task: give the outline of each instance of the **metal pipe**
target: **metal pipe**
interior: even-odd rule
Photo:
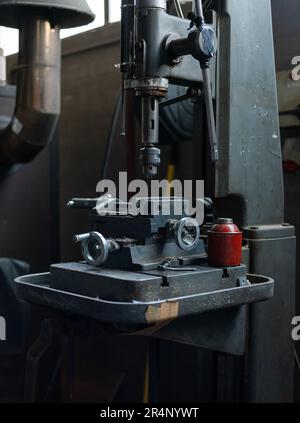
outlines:
[[[184,19],[184,16],[180,2],[180,0],[174,0],[174,4],[176,11],[177,15],[181,18]]]
[[[60,78],[61,56],[61,45],[58,26],[53,27],[47,19],[36,16],[24,16],[20,25],[20,33],[19,37],[20,45],[17,70],[17,95],[15,112],[10,124],[0,135],[0,165],[11,165],[17,163],[25,163],[31,161],[51,140],[56,128],[60,111]]]

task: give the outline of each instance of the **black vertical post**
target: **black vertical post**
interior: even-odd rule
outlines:
[[[110,4],[110,0],[105,0],[104,3],[104,8],[105,24],[109,23],[110,17],[109,8]]]

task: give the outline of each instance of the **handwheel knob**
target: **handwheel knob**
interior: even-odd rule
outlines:
[[[196,219],[190,218],[183,218],[176,224],[175,229],[175,237],[177,245],[184,251],[190,251],[194,249],[197,245],[199,241],[200,235],[200,228],[198,223]]]
[[[110,241],[106,239],[103,235],[97,232],[89,232],[91,233],[81,235],[77,235],[73,238],[75,242],[81,242],[81,247],[83,256],[86,262],[91,265],[98,267],[102,266],[106,262],[111,251],[111,245]]]

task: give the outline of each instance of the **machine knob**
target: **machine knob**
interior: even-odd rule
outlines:
[[[102,266],[107,260],[109,255],[113,250],[118,249],[117,243],[107,239],[101,234],[97,232],[91,232],[86,234],[74,236],[74,242],[78,243],[81,242],[82,253],[85,260],[88,264],[98,267]]]
[[[200,235],[200,228],[198,223],[195,219],[191,218],[184,218],[177,222],[175,229],[175,236],[177,245],[184,251],[190,251],[194,249],[197,245],[199,241]]]

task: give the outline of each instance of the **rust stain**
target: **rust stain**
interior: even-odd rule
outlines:
[[[150,324],[156,323],[167,320],[172,320],[177,318],[179,313],[179,302],[173,302],[169,301],[171,302],[166,302],[159,305],[152,305],[148,307],[145,317],[147,322]]]

